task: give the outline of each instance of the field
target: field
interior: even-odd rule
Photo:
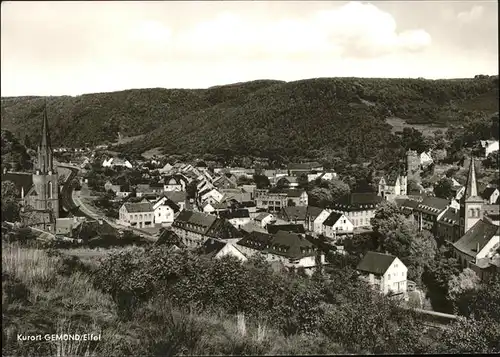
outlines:
[[[432,137],[435,131],[439,130],[443,132],[446,132],[448,128],[444,127],[439,127],[434,125],[420,124],[409,124],[403,119],[393,117],[391,118],[387,118],[386,121],[388,124],[392,126],[391,133],[395,133],[399,131],[403,131],[404,128],[413,128],[419,130],[425,136]]]

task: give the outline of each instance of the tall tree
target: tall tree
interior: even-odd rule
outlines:
[[[14,183],[10,181],[2,181],[1,186],[1,204],[2,220],[6,221],[13,222],[19,221],[20,206],[18,198],[19,192]]]

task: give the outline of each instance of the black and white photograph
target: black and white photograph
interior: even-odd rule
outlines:
[[[2,241],[2,357],[242,356],[500,354],[500,210],[498,1],[456,1],[225,1],[2,1],[1,6],[1,215]]]

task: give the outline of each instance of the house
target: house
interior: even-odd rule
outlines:
[[[160,195],[167,198],[179,206],[179,210],[182,210],[186,208],[187,195],[186,192],[182,191],[170,191],[168,192],[164,192]]]
[[[217,203],[221,202],[224,195],[216,189],[207,189],[205,190],[200,192],[198,196],[199,197],[202,204],[207,203]]]
[[[181,211],[172,224],[172,229],[181,239],[183,244],[189,247],[196,246],[201,246],[207,238],[207,233],[217,219],[217,217],[213,215],[202,213],[185,210]]]
[[[264,228],[269,224],[275,221],[275,216],[270,213],[259,213],[254,219],[255,223],[257,223],[260,227]]]
[[[306,174],[311,172],[312,171],[323,171],[323,166],[317,162],[308,162],[304,163],[292,163],[288,165],[288,167],[289,175],[294,176],[298,176],[301,174]]]
[[[111,158],[107,160],[105,160],[103,161],[102,166],[104,167],[108,167],[112,168],[117,167],[121,167],[132,168],[133,166],[129,161],[124,159],[118,158]]]
[[[289,206],[287,207],[283,207],[281,211],[277,215],[277,217],[283,220],[288,222],[292,222],[296,224],[303,224],[305,229],[312,231],[313,229],[312,225],[315,219],[320,215],[323,210],[322,208],[311,206]]]
[[[407,267],[397,257],[387,254],[369,251],[363,258],[356,268],[360,275],[360,279],[371,285],[375,290],[387,295],[394,296],[403,296],[406,300],[407,296]]]
[[[307,175],[308,179],[308,182],[311,182],[317,180],[317,179],[327,181],[332,181],[332,180],[337,178],[337,174],[334,172],[321,172],[317,173],[312,173]]]
[[[242,226],[240,229],[242,232],[244,236],[251,233],[255,231],[263,233],[267,233],[267,230],[256,223],[255,222],[251,222]]]
[[[305,226],[306,230],[308,230],[312,232],[314,232],[314,223],[317,219],[319,217],[324,213],[322,212],[326,212],[326,210],[322,208],[313,206],[307,206],[306,222]]]
[[[333,212],[342,213],[354,224],[354,228],[366,227],[371,228],[370,219],[374,217],[377,208],[382,201],[382,197],[377,195],[377,193],[353,193],[342,196],[328,208]]]
[[[242,237],[243,239],[244,234],[226,219],[218,217],[207,231],[206,236],[210,238],[215,238],[219,240],[222,240],[227,242],[234,243],[238,242]]]
[[[308,195],[306,191],[304,190],[294,189],[290,189],[286,191],[287,197],[287,206],[293,206],[291,205],[300,206],[308,206]]]
[[[382,177],[379,182],[378,187],[378,195],[387,200],[393,201],[397,196],[407,195],[407,176],[401,174],[397,172],[393,172],[386,177]]]
[[[500,190],[499,192],[498,188],[492,187],[487,187],[483,192],[481,195],[481,196],[485,201],[486,203],[491,204],[496,204],[498,199],[500,195]]]
[[[222,211],[224,211],[231,207],[230,206],[228,202],[222,202],[220,203],[206,203],[202,206],[202,210],[204,213],[217,214]]]
[[[173,169],[174,168],[170,163],[166,163],[163,167],[164,168],[159,169],[159,172],[162,174],[166,173],[170,173]]]
[[[74,217],[66,218],[57,218],[55,226],[55,235],[63,235],[70,238],[76,238],[78,230],[85,220],[85,217],[78,217]]]
[[[180,174],[173,174],[175,175],[170,175],[163,178],[164,185],[163,186],[163,190],[167,192],[170,191],[185,191],[186,189],[186,185],[189,183],[187,178],[184,175]]]
[[[499,151],[499,141],[497,140],[481,140],[480,143],[481,146],[484,150],[484,156],[485,158],[489,156],[488,155],[494,152]]]
[[[413,215],[417,223],[419,231],[424,229],[429,231],[435,235],[437,235],[437,224],[439,219],[444,213],[450,204],[448,200],[436,197],[424,197],[422,201],[417,204],[413,211]]]
[[[494,224],[499,225],[500,225],[500,205],[498,204],[485,204],[482,206],[483,216],[487,219]]]
[[[419,157],[421,167],[426,167],[433,163],[434,162],[430,151],[428,152],[422,152]]]
[[[122,186],[120,185],[118,185],[112,184],[110,180],[109,180],[105,183],[104,188],[106,192],[111,190],[112,191],[118,196],[119,193],[126,190],[122,190]]]
[[[456,207],[448,206],[442,215],[440,215],[437,221],[437,227],[436,236],[440,241],[441,243],[446,242],[453,242],[457,241],[460,237],[460,227],[459,223],[460,215],[459,211]]]
[[[256,231],[252,231],[244,237],[237,242],[236,245],[240,251],[244,253],[248,258],[256,254],[261,253],[269,246],[273,238],[274,237],[266,232]]]
[[[220,218],[222,218],[226,219],[234,226],[239,229],[240,228],[251,221],[250,218],[249,211],[246,209],[229,209],[231,210],[220,211],[218,214]]]
[[[253,201],[255,196],[255,191],[257,188],[258,187],[254,184],[250,185],[242,185],[240,186],[243,191],[250,194],[250,201]]]
[[[259,189],[255,191],[255,200],[257,209],[265,209],[269,212],[276,212],[280,211],[283,207],[287,206],[287,193],[278,192],[274,193],[269,192],[269,190],[265,189]]]
[[[282,262],[286,268],[291,269],[304,268],[308,274],[312,273],[318,264],[325,264],[325,258],[324,254],[319,252],[317,248],[305,235],[282,231],[280,231],[272,235],[272,239],[261,252],[266,255],[266,260],[271,262],[278,261]]]
[[[139,202],[137,203],[124,203],[119,210],[119,223],[125,226],[129,226],[139,228],[154,227],[154,214],[153,205],[148,202]]]
[[[476,223],[457,241],[453,245],[455,255],[465,269],[467,267],[475,271],[478,276],[482,279],[490,273],[494,273],[498,274],[500,271],[500,262],[498,258],[500,243],[500,227],[490,222],[487,219],[483,218]]]
[[[175,218],[175,215],[180,211],[180,207],[174,202],[167,197],[163,196],[156,201],[153,205],[154,217],[154,224],[160,224],[163,226],[168,226],[172,224]]]
[[[251,193],[245,191],[241,188],[221,188],[217,190],[224,195],[221,201],[227,200],[225,201],[234,200],[240,202],[250,201],[252,197]]]
[[[292,176],[285,176],[283,177],[277,178],[276,181],[275,185],[276,187],[287,188],[297,188],[299,185],[297,178],[298,177]]]
[[[331,210],[327,209],[323,209],[317,217],[311,222],[310,221],[309,227],[308,229],[318,235],[323,234],[324,232],[324,228],[323,224],[325,220],[329,217],[332,212]]]
[[[220,189],[224,188],[227,189],[234,189],[238,187],[237,182],[237,178],[232,174],[225,173],[220,176],[220,177],[216,178],[213,182],[214,187]]]
[[[135,189],[137,197],[150,197],[155,198],[161,195],[163,191],[163,185],[159,184],[138,184]]]
[[[230,243],[210,238],[206,240],[202,247],[202,253],[206,254],[215,259],[219,259],[225,256],[231,256],[235,257],[241,261],[244,262],[248,260],[246,256],[234,245]]]
[[[322,233],[326,237],[330,239],[335,241],[343,236],[353,233],[354,227],[352,223],[344,214],[336,212],[332,212],[328,217],[323,223]]]
[[[263,170],[261,174],[265,176],[271,181],[275,181],[276,179],[277,178],[287,176],[287,170],[273,169],[275,170]]]

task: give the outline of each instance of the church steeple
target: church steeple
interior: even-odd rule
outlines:
[[[48,125],[47,112],[47,103],[45,98],[43,115],[42,132],[41,140],[38,149],[38,158],[37,169],[42,173],[48,173],[53,171],[52,149],[51,145],[50,136]]]
[[[475,199],[480,199],[478,196],[477,189],[477,185],[475,169],[474,159],[472,156],[471,159],[466,185],[466,189],[464,193],[464,197],[466,200]]]

